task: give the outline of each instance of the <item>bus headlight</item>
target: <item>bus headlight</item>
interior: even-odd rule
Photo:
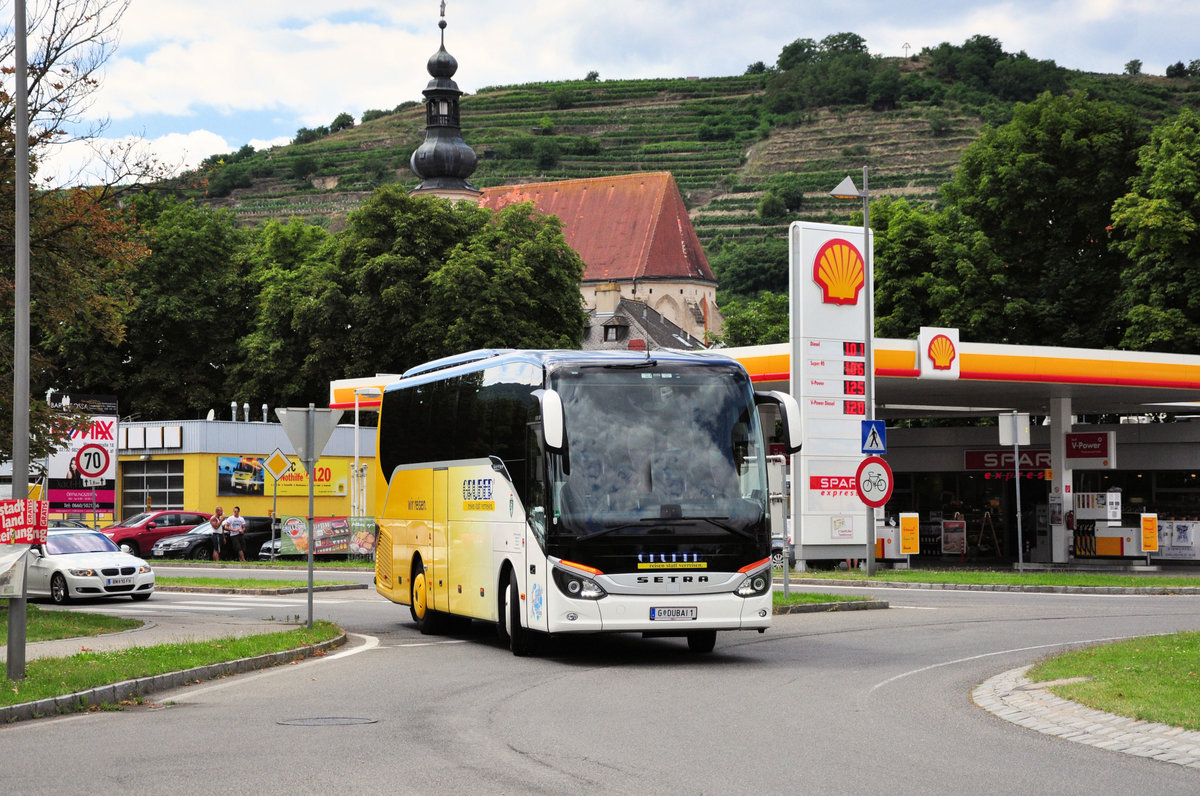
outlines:
[[[772,576],[769,568],[748,574],[736,590],[736,595],[747,598],[758,596],[767,593],[772,587]]]
[[[566,596],[577,599],[590,600],[598,600],[607,596],[607,592],[593,580],[580,574],[554,566],[553,571],[553,578],[558,587]]]

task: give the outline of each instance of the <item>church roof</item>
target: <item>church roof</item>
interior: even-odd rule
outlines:
[[[585,265],[584,282],[625,281],[647,279],[686,279],[716,282],[692,225],[682,198],[671,174],[667,172],[645,172],[614,176],[484,188],[479,205],[496,210],[517,202],[532,201],[539,213],[557,215],[562,222],[567,243],[579,254]]]

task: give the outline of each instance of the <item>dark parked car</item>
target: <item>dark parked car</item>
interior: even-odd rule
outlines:
[[[102,528],[101,532],[109,538],[124,551],[133,555],[149,554],[155,542],[164,537],[184,533],[211,517],[207,512],[201,512],[170,510],[161,510],[138,514],[119,523]]]
[[[186,533],[163,538],[156,542],[149,553],[154,558],[173,558],[211,560],[213,546],[210,523],[206,520],[196,525]],[[271,517],[246,516],[245,546],[247,559],[251,559],[259,555],[259,549],[271,540]],[[235,558],[223,553],[222,558],[228,560]]]

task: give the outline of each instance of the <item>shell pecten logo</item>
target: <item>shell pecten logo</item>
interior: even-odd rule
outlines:
[[[826,242],[818,251],[814,261],[813,280],[823,291],[823,304],[852,305],[857,304],[859,295],[865,284],[865,264],[862,255],[854,245],[843,239],[835,238]]]
[[[956,355],[956,350],[953,341],[946,335],[938,333],[930,342],[928,349],[928,356],[935,370],[950,370]]]

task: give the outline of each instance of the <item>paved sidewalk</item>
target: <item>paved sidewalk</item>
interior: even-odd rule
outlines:
[[[979,685],[972,694],[975,703],[998,717],[1036,731],[1079,743],[1193,768],[1200,769],[1200,732],[1119,716],[1090,708],[1055,696],[1046,687],[1046,683],[1032,684],[1025,675],[1032,666],[1026,666],[996,675]]]

